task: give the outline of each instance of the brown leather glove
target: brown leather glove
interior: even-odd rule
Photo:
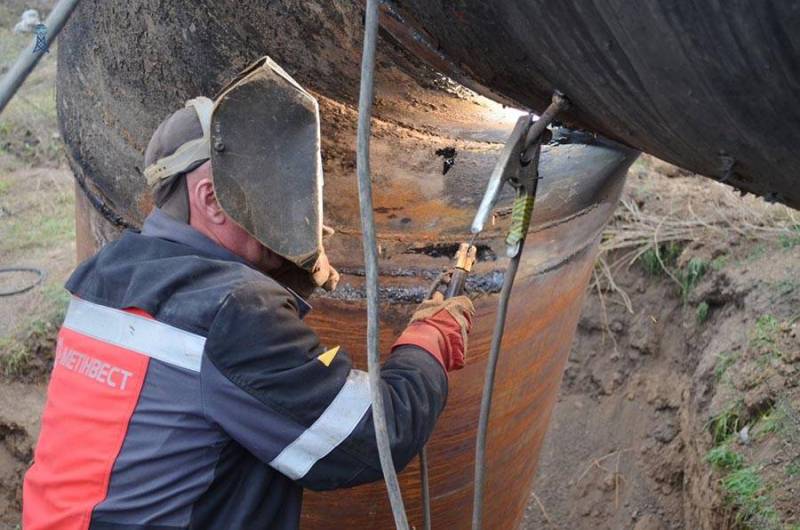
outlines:
[[[436,293],[432,299],[422,302],[413,314],[409,325],[393,345],[393,349],[399,346],[409,344],[414,345],[426,350],[439,361],[447,372],[462,368],[465,363],[465,353],[467,349],[468,336],[475,310],[471,300],[465,296],[459,296],[444,300],[441,293]]]
[[[314,284],[329,292],[335,290],[339,281],[339,276],[338,271],[330,265],[328,258],[323,249],[314,266],[311,276]]]
[[[282,285],[289,288],[299,295],[304,298],[308,298],[317,287],[321,287],[327,291],[333,291],[336,287],[339,281],[339,274],[329,263],[327,256],[323,252],[318,259],[313,271],[310,272],[301,268],[287,260],[283,260],[283,263],[279,269],[270,272],[270,276]]]

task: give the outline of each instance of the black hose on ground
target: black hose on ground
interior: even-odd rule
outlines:
[[[373,94],[375,55],[378,27],[378,0],[367,0],[366,5],[365,27],[361,71],[357,136],[357,169],[360,213],[363,236],[367,306],[367,357],[374,426],[381,467],[384,477],[396,527],[402,530],[408,530],[408,524],[396,470],[393,463],[384,406],[381,393],[380,358],[378,347],[378,260],[374,221],[369,161],[370,123]]]
[[[37,278],[31,283],[22,287],[6,291],[0,291],[0,297],[6,297],[21,294],[32,289],[41,283],[44,279],[46,275],[45,271],[41,269],[32,267],[4,267],[0,269],[0,274],[3,274],[17,272],[22,272],[33,273],[37,275]]]

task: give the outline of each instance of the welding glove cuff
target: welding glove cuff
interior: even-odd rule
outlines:
[[[454,297],[443,301],[441,295],[437,294],[432,300],[423,301],[412,316],[410,324],[393,345],[393,349],[402,345],[414,345],[426,350],[440,362],[447,373],[464,367],[469,332],[474,314],[474,307],[470,299],[464,296]]]

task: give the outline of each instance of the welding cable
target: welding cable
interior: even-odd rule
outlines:
[[[481,401],[476,446],[475,469],[472,526],[472,530],[480,530],[483,516],[483,496],[486,474],[486,451],[489,420],[494,389],[496,369],[506,321],[508,306],[514,282],[522,256],[529,225],[533,210],[539,178],[538,167],[541,150],[541,138],[532,143],[533,155],[529,163],[533,163],[532,187],[529,194],[517,198],[517,202],[526,204],[524,215],[524,226],[510,234],[509,237],[513,236],[513,243],[518,245],[516,253],[512,258],[504,274],[504,279],[498,302],[498,307],[486,369],[484,387]]]
[[[524,166],[533,163],[532,187],[528,196],[519,197],[514,205],[514,222],[506,242],[512,246],[518,244],[516,254],[512,257],[504,275],[504,279],[499,298],[496,318],[485,375],[484,387],[481,401],[476,446],[472,525],[472,530],[480,530],[483,516],[483,496],[486,474],[486,451],[489,419],[492,401],[497,363],[505,326],[509,301],[523,251],[534,206],[539,177],[538,168],[543,134],[546,128],[555,118],[558,113],[568,108],[570,104],[564,93],[555,90],[550,104],[540,118],[532,124],[526,136],[525,147],[520,157],[520,163]]]
[[[492,338],[489,357],[485,374],[485,382],[481,400],[478,430],[476,445],[475,478],[473,504],[472,530],[480,530],[483,513],[483,492],[485,480],[485,458],[489,417],[493,395],[495,376],[500,347],[504,332],[509,301],[513,285],[520,261],[525,240],[524,235],[519,244],[519,251],[511,260],[504,274],[504,279],[499,298],[498,307]]]
[[[378,28],[378,0],[367,0],[365,10],[365,24],[361,71],[357,136],[357,169],[360,213],[363,237],[367,306],[367,357],[373,420],[380,462],[391,506],[396,528],[402,530],[408,530],[408,524],[399,483],[392,457],[385,410],[381,392],[380,359],[378,348],[379,323],[378,318],[378,260],[372,199],[369,160],[370,124],[373,95],[376,44]]]
[[[37,274],[37,278],[27,285],[22,287],[0,292],[0,297],[6,297],[21,294],[32,289],[41,283],[44,279],[46,275],[45,271],[41,269],[32,267],[4,267],[0,269],[0,274],[4,274],[18,272]]]
[[[423,508],[423,526],[424,530],[431,530],[431,511],[430,494],[427,449],[424,445],[420,453],[420,475],[421,489]]]

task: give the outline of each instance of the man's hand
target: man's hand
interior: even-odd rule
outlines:
[[[323,253],[318,260],[312,272],[303,269],[285,259],[280,269],[270,272],[270,276],[280,284],[290,289],[305,299],[309,297],[318,286],[328,291],[334,290],[339,280],[339,274],[329,263],[325,254]]]
[[[393,347],[405,344],[412,344],[424,349],[433,355],[442,365],[447,372],[462,368],[465,363],[465,354],[467,347],[468,336],[475,310],[471,300],[465,296],[459,296],[444,300],[441,293],[436,293],[432,298],[421,303],[412,316],[410,324],[397,340]]]
[[[330,265],[327,255],[323,251],[318,258],[312,272],[312,278],[315,285],[320,287],[329,292],[334,290],[338,284],[339,280],[339,275],[335,268]]]

